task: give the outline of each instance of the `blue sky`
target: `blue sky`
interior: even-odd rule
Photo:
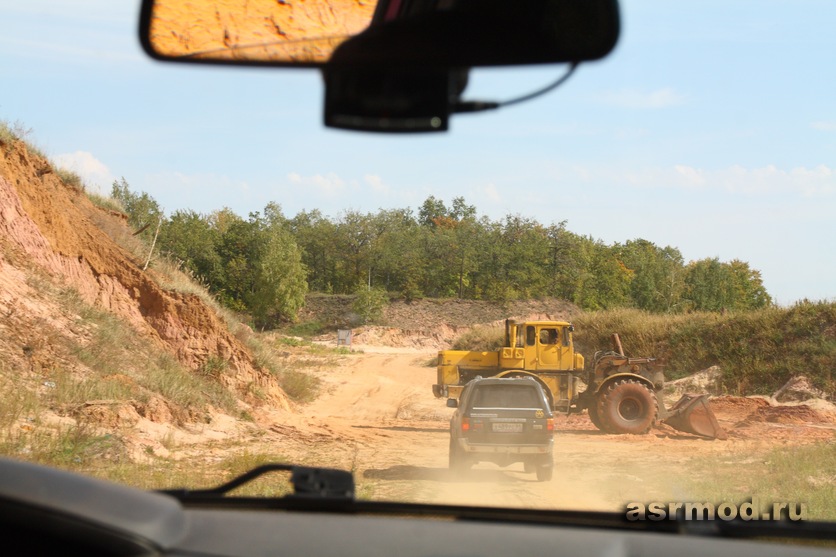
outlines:
[[[417,206],[430,194],[448,201],[459,195],[493,219],[515,212],[546,224],[567,219],[569,230],[613,242],[639,238],[679,248],[687,260],[714,257],[745,260],[762,272],[767,290],[783,305],[802,298],[836,300],[836,32],[836,3],[829,0],[700,1],[622,0],[623,32],[615,52],[605,61],[583,65],[563,87],[541,99],[495,112],[454,117],[449,134],[390,136],[327,130],[321,126],[322,84],[316,70],[266,70],[198,67],[153,62],[140,51],[136,31],[139,2],[106,0],[0,0],[0,119],[32,128],[29,138],[60,165],[79,172],[90,187],[108,191],[111,181],[124,176],[134,190],[148,191],[168,212],[184,208],[205,212],[227,206],[244,215],[276,200],[289,216],[314,207],[336,218],[342,211]],[[473,72],[467,97],[501,101],[540,87],[564,71],[560,66]]]

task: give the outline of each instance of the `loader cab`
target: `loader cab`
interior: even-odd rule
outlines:
[[[520,328],[523,338],[525,369],[530,370],[570,370],[575,368],[575,358],[571,334],[573,327],[567,322],[530,322],[523,324]]]

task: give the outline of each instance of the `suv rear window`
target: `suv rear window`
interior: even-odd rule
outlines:
[[[542,408],[543,404],[538,395],[537,389],[533,386],[489,385],[481,385],[476,390],[474,397],[473,408]]]

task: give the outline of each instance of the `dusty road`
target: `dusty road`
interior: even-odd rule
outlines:
[[[745,466],[759,460],[770,450],[830,439],[836,434],[835,416],[805,407],[772,408],[758,399],[724,398],[713,402],[718,418],[731,437],[725,441],[707,441],[660,426],[644,437],[600,434],[583,415],[557,417],[554,481],[537,483],[533,474],[524,474],[521,464],[502,469],[491,464],[478,464],[465,478],[455,478],[447,471],[448,423],[452,410],[431,394],[436,368],[426,366],[436,353],[365,347],[364,353],[350,355],[340,366],[319,372],[326,391],[290,421],[271,429],[283,437],[282,450],[296,460],[353,469],[362,497],[460,504],[612,510],[623,509],[626,502],[698,500],[694,485],[711,479],[718,469],[739,470],[741,483],[746,481]]]

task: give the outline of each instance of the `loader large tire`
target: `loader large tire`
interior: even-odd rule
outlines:
[[[591,404],[587,409],[590,420],[596,428],[602,431],[606,431],[602,423],[598,414],[597,404]]]
[[[598,396],[597,413],[603,429],[609,433],[624,434],[645,434],[650,430],[656,420],[658,410],[656,396],[654,392],[641,382],[630,379],[621,379],[607,386]]]

